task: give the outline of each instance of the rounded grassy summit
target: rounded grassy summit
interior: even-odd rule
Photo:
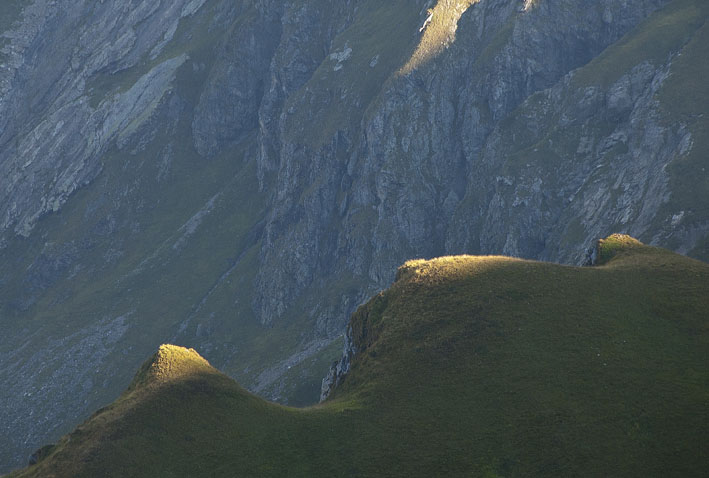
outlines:
[[[147,361],[143,365],[137,374],[131,386],[133,388],[143,385],[150,384],[157,384],[175,380],[186,379],[193,376],[205,373],[216,372],[206,359],[202,357],[193,349],[168,344],[164,344],[159,347],[157,352]]]
[[[180,476],[483,476],[703,476],[709,467],[706,445],[709,441],[709,366],[709,265],[617,235],[598,243],[596,267],[574,267],[502,257],[459,256],[406,262],[398,271],[396,283],[364,305],[351,317],[346,356],[325,403],[305,409],[283,407],[259,399],[213,368],[194,351],[165,344],[142,368],[133,384],[117,402],[102,410],[41,455],[37,463],[11,477]]]

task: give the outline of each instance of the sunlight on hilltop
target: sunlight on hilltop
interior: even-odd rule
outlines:
[[[452,278],[458,276],[476,274],[493,268],[505,263],[520,262],[520,259],[504,256],[482,256],[459,255],[441,257],[429,260],[421,259],[409,260],[397,270],[397,280],[402,279],[407,279],[413,282],[435,282],[439,280]]]
[[[604,239],[600,239],[597,244],[598,264],[604,264],[620,253],[635,250],[644,246],[645,245],[633,237],[623,234],[613,234]]]
[[[421,40],[415,51],[409,60],[400,70],[399,74],[407,74],[433,59],[452,43],[455,39],[459,19],[466,10],[481,0],[439,0],[435,6],[429,10],[426,20],[422,26]]]
[[[554,476],[674,476],[673,471],[681,468],[684,476],[703,476],[707,460],[695,460],[707,436],[701,420],[706,410],[709,279],[709,265],[640,242],[619,233],[599,242],[600,253],[617,252],[607,267],[577,267],[496,256],[453,256],[407,262],[399,269],[396,283],[357,309],[350,321],[347,369],[341,369],[334,392],[323,404],[302,409],[279,406],[249,393],[190,349],[165,344],[146,362],[136,378],[144,381],[52,445],[44,446],[33,455],[34,465],[9,476],[13,478],[163,476],[282,476],[285,469],[293,476],[322,477],[342,476],[379,477],[383,470],[394,470],[392,476],[546,476],[548,470],[561,471]],[[498,467],[512,452],[521,459],[506,468]],[[655,462],[648,459],[648,448],[659,456]]]
[[[195,350],[168,344],[162,344],[150,363],[147,373],[148,377],[160,381],[172,380],[172,379],[185,377],[210,370],[213,370],[208,361],[200,356]]]

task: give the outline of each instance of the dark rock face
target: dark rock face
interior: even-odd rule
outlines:
[[[584,246],[612,232],[626,232],[651,243],[690,253],[708,236],[709,217],[671,201],[683,183],[670,177],[671,165],[700,148],[698,120],[668,118],[662,96],[672,78],[680,49],[694,41],[706,13],[698,2],[681,42],[657,56],[618,57],[606,50],[664,6],[692,4],[692,0],[603,0],[592,3],[575,0],[404,0],[376,5],[360,0],[283,0],[76,1],[67,6],[48,0],[33,0],[21,8],[9,1],[0,6],[0,320],[0,380],[14,385],[0,394],[2,425],[0,442],[0,471],[16,466],[32,450],[67,431],[94,408],[113,400],[130,381],[130,373],[158,344],[169,341],[197,348],[215,365],[269,398],[287,400],[285,389],[304,379],[288,371],[307,367],[341,335],[350,313],[374,292],[390,284],[397,267],[407,259],[458,253],[500,253],[572,263],[584,262]],[[434,19],[420,32],[429,8],[434,8]],[[332,383],[348,368],[343,362],[334,371]]]
[[[345,343],[342,355],[340,359],[332,364],[330,369],[322,381],[320,395],[320,402],[325,401],[342,382],[350,369],[351,361],[357,352],[352,337],[352,329],[348,325],[345,335]]]
[[[29,466],[35,465],[45,458],[51,453],[54,448],[54,444],[50,445],[46,445],[35,451],[30,457],[28,461]]]
[[[563,253],[547,253],[562,237],[548,232],[559,224],[559,213],[564,207],[560,193],[520,170],[511,198],[497,192],[500,173],[508,157],[507,140],[497,126],[530,96],[554,85],[572,70],[588,62],[664,2],[603,2],[592,9],[579,2],[540,2],[539,7],[521,15],[516,2],[490,1],[472,5],[460,19],[456,41],[429,65],[390,80],[360,122],[352,121],[316,145],[304,144],[301,134],[289,135],[287,111],[279,123],[281,144],[274,157],[263,154],[259,160],[267,164],[280,161],[276,182],[278,194],[270,210],[258,279],[259,289],[253,303],[263,323],[283,315],[286,305],[305,291],[315,278],[348,272],[380,287],[390,282],[397,267],[405,258],[463,252],[493,252],[577,262],[578,248],[610,223],[605,221]],[[344,90],[339,105],[325,104],[330,109],[367,101],[355,91]],[[518,215],[505,217],[518,201],[529,205]],[[568,163],[574,174],[585,174],[589,166]],[[529,120],[543,125],[545,110]],[[307,102],[300,107],[317,103],[315,88]],[[555,182],[553,188],[575,186]],[[648,92],[640,84],[635,93]]]

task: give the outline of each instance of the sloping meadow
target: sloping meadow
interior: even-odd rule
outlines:
[[[405,263],[392,287],[372,299],[354,314],[350,323],[355,353],[350,371],[325,403],[300,410],[272,404],[252,395],[207,364],[193,351],[165,345],[147,362],[133,384],[116,403],[99,412],[56,445],[43,450],[40,462],[10,477],[185,476],[702,476],[709,464],[704,445],[707,441],[707,347],[709,343],[709,265],[649,246],[624,236],[612,236],[599,244],[600,265],[580,268],[494,256],[458,256]]]

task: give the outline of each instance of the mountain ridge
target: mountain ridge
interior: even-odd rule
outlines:
[[[208,1],[78,1],[65,8],[46,0],[17,0],[0,4],[0,177],[5,178],[0,196],[0,380],[14,386],[1,392],[0,469],[23,463],[32,450],[58,437],[124,391],[143,358],[167,341],[195,348],[248,389],[291,404],[315,403],[322,377],[340,353],[347,318],[365,299],[391,284],[398,265],[413,257],[494,253],[577,264],[585,260],[584,248],[595,238],[617,231],[700,258],[707,258],[706,120],[700,116],[707,108],[705,73],[706,2],[698,0],[541,1],[528,4],[514,0],[435,2],[411,0]],[[405,75],[400,71],[420,46],[428,8],[434,8],[433,21],[455,32],[435,54]]]
[[[100,411],[55,446],[34,465],[9,477],[52,476],[202,476],[244,474],[251,476],[381,476],[384,470],[395,477],[458,473],[528,476],[623,474],[634,475],[700,476],[708,462],[700,447],[706,437],[706,372],[701,366],[709,335],[707,310],[709,265],[616,234],[598,244],[603,264],[584,268],[494,256],[461,256],[406,262],[392,287],[372,299],[351,317],[355,353],[350,371],[325,403],[301,410],[273,404],[251,394],[211,367],[194,350],[164,345],[144,365],[132,385],[117,402]],[[144,380],[152,369],[178,370],[166,380]]]

